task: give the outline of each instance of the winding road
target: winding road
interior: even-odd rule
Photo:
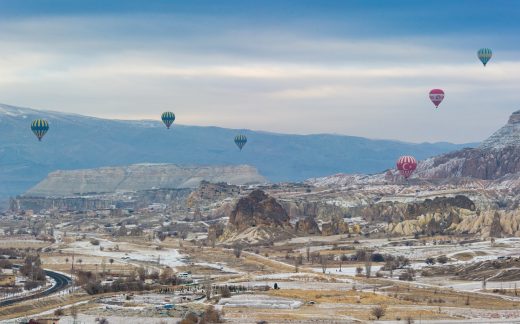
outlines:
[[[71,278],[65,275],[49,270],[44,270],[45,274],[50,278],[54,279],[55,283],[53,286],[44,291],[38,292],[34,294],[26,296],[15,297],[11,299],[0,301],[0,307],[2,307],[14,304],[23,301],[47,296],[59,291],[65,288],[71,284]]]

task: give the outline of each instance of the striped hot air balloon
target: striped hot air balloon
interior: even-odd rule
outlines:
[[[244,147],[247,142],[247,140],[246,136],[242,134],[239,134],[235,136],[234,141],[237,146],[241,151],[243,147]]]
[[[443,100],[445,95],[443,90],[439,89],[432,89],[429,94],[430,101],[431,100],[434,104],[437,109],[439,105]]]
[[[482,63],[485,67],[486,65],[492,57],[492,50],[489,48],[482,48],[478,50],[477,55],[479,59]]]
[[[398,159],[397,164],[397,168],[402,176],[403,176],[407,179],[410,177],[415,170],[417,166],[417,162],[415,158],[412,156],[402,156]]]
[[[172,112],[164,112],[161,117],[161,118],[163,122],[166,126],[169,129],[172,124],[175,120],[175,114]]]
[[[47,121],[42,119],[37,119],[32,122],[31,127],[32,132],[35,134],[39,141],[42,139],[49,129],[49,125]]]

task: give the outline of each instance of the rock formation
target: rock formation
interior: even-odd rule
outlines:
[[[267,181],[257,171],[254,167],[245,165],[237,166],[180,166],[172,164],[138,164],[122,167],[107,167],[95,169],[60,171],[52,172],[42,181],[28,191],[24,196],[52,196],[56,197],[77,195],[89,193],[108,193],[122,191],[134,191],[161,188],[196,188],[203,180],[214,182],[225,182],[233,184],[242,184],[263,183]]]
[[[229,224],[239,231],[252,227],[273,227],[290,228],[289,217],[284,209],[274,198],[267,195],[262,190],[254,190],[247,196],[240,199],[237,203],[229,218]]]
[[[326,236],[330,235],[345,234],[349,233],[349,229],[348,224],[346,224],[342,218],[334,217],[330,222],[322,224],[322,235]]]
[[[483,142],[477,148],[465,149],[431,158],[421,162],[420,161],[416,175],[422,178],[442,178],[465,177],[490,180],[494,179],[498,179],[507,175],[520,172],[520,111],[516,111],[510,117],[508,123]]]
[[[296,222],[295,229],[296,233],[301,234],[311,234],[309,235],[321,234],[321,230],[316,222],[313,217],[308,216],[302,219],[301,219]]]

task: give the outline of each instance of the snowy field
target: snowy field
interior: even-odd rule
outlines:
[[[156,250],[152,245],[151,247],[138,245],[124,242],[113,242],[108,240],[100,239],[100,245],[98,246],[93,245],[88,241],[79,241],[71,243],[64,251],[93,256],[112,258],[120,262],[123,260],[132,261],[155,262],[159,261],[162,265],[166,265],[174,268],[185,264],[182,260],[183,256],[175,249],[171,249],[165,248],[161,250]],[[119,251],[114,251],[117,244],[119,247]],[[102,246],[105,250],[101,251],[100,246]],[[112,252],[108,250],[112,248]]]
[[[224,298],[219,301],[219,305],[230,307],[242,307],[253,308],[276,309],[296,309],[302,306],[303,302],[296,300],[263,295],[236,295],[229,298]]]

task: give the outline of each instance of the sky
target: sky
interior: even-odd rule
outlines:
[[[445,141],[459,143],[481,141],[506,122],[512,112],[519,109],[520,61],[520,2],[513,0],[380,1],[370,0],[262,0],[203,0],[178,1],[96,0],[83,1],[55,0],[1,0],[0,5],[0,102],[12,105],[117,119],[157,119],[164,110],[174,111],[177,123],[189,125],[213,125],[231,128],[302,134],[328,133],[417,142]],[[427,95],[432,88],[441,88],[447,93],[444,101],[436,110]],[[492,48],[494,55],[487,67],[482,67],[475,54],[482,46]]]

